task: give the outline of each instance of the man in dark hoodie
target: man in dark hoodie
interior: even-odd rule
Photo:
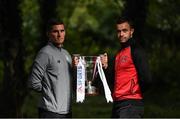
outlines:
[[[143,94],[142,93],[147,87],[147,82],[151,82],[151,77],[150,72],[148,67],[148,63],[144,52],[140,46],[140,45],[135,42],[135,39],[131,38],[133,37],[134,29],[132,22],[128,18],[124,17],[120,18],[119,18],[116,25],[117,31],[118,40],[120,41],[121,47],[120,51],[118,52],[113,60],[114,60],[114,66],[113,71],[114,69],[114,74],[113,97],[114,103],[113,101],[112,117],[115,118],[139,118],[143,116],[144,112]],[[102,63],[105,64],[105,62]]]

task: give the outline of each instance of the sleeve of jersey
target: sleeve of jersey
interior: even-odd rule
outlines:
[[[107,82],[109,86],[111,91],[113,91],[114,87],[114,81],[115,67],[115,56],[111,56],[109,57],[108,58],[108,65],[107,69],[104,69],[104,72],[107,79]]]
[[[136,49],[134,52],[134,60],[135,60],[134,62],[137,69],[138,75],[140,81],[140,85],[142,89],[142,91],[145,91],[149,86],[152,81],[151,74],[149,68],[149,66],[147,58],[144,51],[141,49]]]
[[[47,54],[45,53],[39,52],[38,55],[37,55],[32,67],[32,68],[28,81],[28,87],[38,92],[41,92],[42,88],[42,84],[41,82],[44,76],[44,71],[45,73],[48,62],[48,58],[49,59]]]

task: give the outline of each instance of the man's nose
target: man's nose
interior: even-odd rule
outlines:
[[[58,34],[59,38],[61,36],[61,32],[59,30]]]
[[[124,33],[120,32],[120,36],[123,36],[123,34]]]

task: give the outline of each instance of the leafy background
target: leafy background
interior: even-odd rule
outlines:
[[[109,57],[112,57],[118,50],[120,46],[116,36],[115,24],[117,17],[125,14],[131,16],[134,20],[136,24],[136,32],[135,37],[137,37],[147,52],[149,63],[153,78],[153,85],[145,95],[145,113],[144,117],[180,117],[180,100],[179,90],[180,76],[179,70],[180,62],[180,52],[179,48],[180,30],[180,1],[176,0],[123,0],[65,0],[67,1],[59,0],[18,0],[14,1],[6,0],[0,0],[0,81],[0,117],[37,117],[37,106],[39,94],[28,91],[26,84],[33,60],[37,52],[46,42],[46,37],[43,28],[49,18],[54,16],[63,20],[66,26],[66,38],[64,46],[71,54],[79,53],[83,55],[96,55],[107,52]],[[75,103],[75,100],[73,96],[73,117],[101,117],[103,118],[111,116],[112,103],[106,103],[104,95],[103,93],[98,96],[91,97],[87,97],[85,103]],[[109,65],[112,65],[110,61]]]

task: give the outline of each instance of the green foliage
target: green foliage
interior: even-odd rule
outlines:
[[[105,52],[115,52],[117,46],[119,48],[119,44],[115,37],[114,23],[122,8],[123,8],[120,4],[120,0],[117,5],[115,2],[110,2],[107,0],[100,1],[92,0],[85,1],[81,0],[69,0],[63,1],[57,0],[59,5],[56,10],[57,10],[57,16],[63,20],[66,26],[66,34],[65,48],[72,53],[80,53],[84,55],[96,55]],[[37,1],[33,0],[32,1],[24,0],[21,4],[23,24],[23,40],[26,45],[26,50],[25,48],[27,54],[26,59],[26,71],[29,72],[35,55],[37,52],[37,45],[40,41],[39,37],[41,32],[39,32],[40,28],[39,27],[40,22],[39,6]],[[89,102],[87,102],[83,105],[80,106],[74,102],[73,107],[73,111],[78,113],[74,117],[88,117],[86,116],[92,117],[92,112],[96,118],[98,112],[99,118],[104,116],[108,117],[109,116],[108,112],[110,112],[110,105],[105,105],[106,103],[99,96],[94,98],[90,98]],[[22,110],[24,114],[24,117],[37,117],[37,96],[32,93],[27,97],[23,106]],[[83,114],[77,110],[79,110],[86,105],[91,105],[99,98],[102,100],[98,103],[94,103],[95,105],[98,104],[99,108],[89,108],[89,112],[84,116],[78,114]],[[102,110],[101,109],[102,106],[108,106]],[[113,43],[115,47],[112,47]],[[104,115],[105,112],[108,115]]]
[[[61,0],[61,4],[66,5],[68,6],[62,6],[57,9],[59,14],[59,17],[63,19],[67,25],[67,39],[65,43],[65,47],[72,53],[79,53],[89,55],[96,55],[103,52],[107,52],[107,50],[110,52],[114,52],[115,48],[113,50],[110,44],[114,44],[117,48],[118,47],[115,36],[114,28],[114,24],[115,18],[120,15],[119,14],[122,8],[117,4],[114,2],[108,2],[107,0],[99,1],[94,0],[91,0],[87,1],[72,1],[72,4],[67,4],[67,2],[63,2],[63,4]],[[73,7],[70,10],[69,7]],[[66,12],[61,12],[61,11],[65,11]],[[108,21],[113,21],[111,22]]]
[[[177,50],[170,47],[166,44],[166,45],[160,47],[159,49],[157,45],[156,47],[152,53],[150,61],[152,72],[153,76],[154,84],[152,88],[154,88],[150,95],[156,92],[155,96],[153,97],[157,97],[156,100],[157,101],[162,102],[160,103],[162,106],[166,106],[163,108],[163,107],[161,108],[164,115],[160,115],[166,117],[166,116],[170,117],[169,116],[173,117],[173,115],[172,114],[166,115],[166,111],[167,110],[171,110],[172,106],[175,110],[178,110],[178,108],[179,107],[175,106],[176,102],[178,106],[179,104],[177,100],[180,98],[180,96],[176,94],[178,94],[180,93],[179,86],[179,82],[180,76],[178,68],[179,65],[180,67],[180,62],[178,62],[180,59],[180,52],[175,50]],[[161,105],[157,104],[155,105],[159,106]],[[177,112],[176,116],[178,114]],[[165,110],[162,109],[167,109]],[[150,97],[149,99],[151,99]],[[175,115],[174,117],[176,117]]]
[[[174,117],[178,118],[180,117],[179,110],[180,103],[179,102],[180,96],[178,94],[180,93],[179,89],[176,88],[176,89],[170,87],[162,88],[159,84],[159,87],[153,87],[153,89],[147,93],[146,92],[145,99],[145,118],[176,118]]]
[[[179,22],[180,18],[179,11],[180,13],[180,8],[178,7],[176,7],[180,5],[180,2],[179,1],[171,0],[152,0],[150,3],[149,9],[149,13],[150,13],[147,20],[149,21],[147,22],[151,24],[151,25],[163,30],[175,30],[180,29],[180,25]]]
[[[180,55],[179,57],[180,52],[179,45],[179,29],[180,31],[179,23],[180,21],[179,16],[180,18],[179,11],[180,11],[179,7],[180,3],[179,1],[169,0],[151,0],[151,2],[149,2],[149,11],[147,19],[147,25],[146,30],[144,36],[146,38],[146,42],[149,46],[148,52],[150,65],[153,76],[154,84],[152,88],[152,89],[147,96],[146,106],[145,117],[159,117],[157,118],[164,117],[180,117],[179,112],[178,114],[179,106],[179,98],[180,98],[178,94],[180,93],[179,88],[179,82],[180,76],[178,68],[180,65],[179,61]]]
[[[40,34],[41,34],[39,26],[40,22],[39,5],[36,3],[39,3],[35,0],[30,0],[32,1],[27,0],[23,0],[21,4],[20,5],[22,14],[22,18],[23,22],[22,25],[22,29],[23,33],[22,34],[24,46],[26,46],[26,49],[24,49],[26,52],[26,57],[25,55],[26,60],[25,67],[26,72],[29,72],[29,70],[31,66],[35,55],[38,48],[37,49],[38,44],[40,41]]]
[[[148,92],[145,109],[145,117],[180,117],[178,112],[180,104],[179,101],[180,97],[178,94],[180,93],[179,89],[180,75],[178,68],[180,65],[180,51],[179,47],[180,21],[180,0],[149,0],[149,4],[145,27],[143,34],[145,45],[149,60],[150,66],[153,76],[154,84],[151,90]],[[111,53],[108,55],[114,55],[119,48],[119,43],[116,37],[115,25],[115,21],[118,16],[120,16],[126,2],[125,0],[116,0],[112,1],[106,0],[57,0],[58,7],[56,9],[57,17],[63,19],[66,26],[66,38],[64,46],[71,54],[75,53],[79,53],[83,55],[97,55],[106,52]],[[38,1],[34,0],[22,0],[20,7],[22,14],[22,29],[23,43],[25,47],[25,66],[26,72],[30,72],[30,68],[38,49],[38,44],[44,39],[40,39],[41,34],[40,27],[41,21]],[[85,103],[81,104],[73,102],[73,117],[110,117],[111,109],[111,104],[107,104],[102,96],[95,97],[88,97]],[[22,109],[25,117],[37,117],[37,111],[36,107],[38,100],[38,94],[34,93],[30,93],[26,99]],[[0,86],[2,87],[4,65],[1,59],[0,62]]]
[[[30,92],[30,93],[26,98],[25,102],[22,108],[23,116],[25,118],[37,118],[38,116],[38,109],[37,105],[38,107],[38,102],[40,95],[36,92],[32,92],[34,91]]]
[[[180,79],[180,76],[177,69],[179,65],[180,65],[178,61],[179,59],[179,54],[180,52],[178,47],[179,35],[180,26],[179,24],[180,20],[179,18],[180,16],[178,11],[180,11],[179,7],[180,3],[179,1],[169,0],[166,1],[162,0],[152,0],[149,5],[149,12],[147,20],[147,29],[145,36],[147,40],[147,42],[151,48],[149,50],[149,55],[151,67],[153,74],[154,78],[158,79],[159,80],[155,82],[161,82],[165,83],[164,85],[168,86],[172,86],[172,88],[176,88],[173,86],[177,86],[179,82],[178,79]]]

